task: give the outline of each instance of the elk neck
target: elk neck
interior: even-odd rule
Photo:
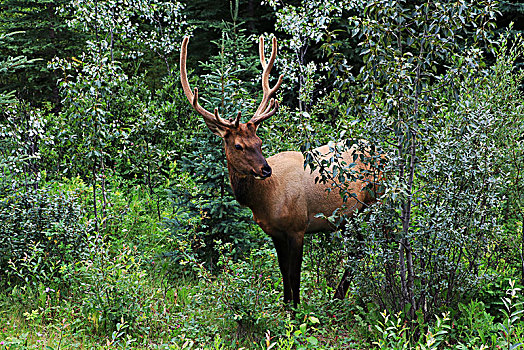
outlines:
[[[240,205],[249,207],[252,210],[263,201],[263,199],[268,193],[270,184],[273,180],[271,177],[261,180],[256,179],[252,176],[248,176],[238,173],[228,162],[228,169],[230,182],[235,198]]]

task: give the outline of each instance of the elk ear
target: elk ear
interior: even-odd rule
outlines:
[[[254,123],[251,121],[249,121],[246,125],[249,130],[253,130],[256,134],[256,132],[258,129],[258,127],[262,124],[260,123]]]
[[[204,120],[206,124],[210,130],[212,132],[216,135],[221,137],[224,138],[228,130],[228,128],[219,124],[214,123],[214,122],[204,118]]]
[[[218,116],[218,111],[215,107],[214,116],[213,120],[205,117],[204,116],[204,120],[209,129],[215,134],[223,138],[224,138],[227,133],[230,129],[236,129],[239,127],[241,115],[240,110],[234,120],[227,120],[223,119]]]

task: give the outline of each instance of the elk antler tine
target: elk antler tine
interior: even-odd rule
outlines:
[[[280,75],[277,82],[273,88],[271,90],[271,95],[275,93],[278,89],[282,83],[283,79],[283,75]]]
[[[183,89],[186,96],[191,103],[193,98],[187,77],[186,63],[187,57],[187,47],[189,39],[188,37],[184,37],[181,48],[180,61],[180,77]]]
[[[258,124],[272,116],[278,111],[279,105],[277,101],[275,101],[272,107],[273,108],[268,108],[253,122],[256,124]]]
[[[234,124],[235,128],[238,128],[241,116],[241,111],[239,111],[237,116],[234,122]]]
[[[268,63],[267,64],[268,70],[271,71],[273,65],[276,58],[277,52],[277,41],[275,37],[273,37],[272,44],[272,51],[271,56]]]
[[[283,75],[279,76],[277,83],[271,88],[269,85],[269,76],[277,55],[277,40],[274,36],[272,39],[272,52],[267,63],[264,54],[264,38],[261,36],[259,40],[259,51],[261,64],[263,69],[262,74],[262,79],[261,79],[263,95],[261,102],[254,115],[251,119],[251,122],[257,124],[274,114],[278,108],[278,103],[270,100],[282,83],[283,79]]]
[[[260,113],[261,115],[266,114],[267,111],[273,107],[273,102],[274,104],[273,100],[275,99],[271,99],[264,110],[263,109],[262,113]]]
[[[193,91],[193,101],[191,101],[194,108],[197,108],[198,104],[198,89],[196,86]]]
[[[273,97],[267,107],[262,114],[262,115],[266,115],[268,113],[272,110],[274,109],[278,109],[278,103]]]
[[[275,102],[274,98],[271,98],[271,99],[264,111],[261,114],[263,115],[267,113],[267,112],[273,108]]]
[[[260,36],[259,41],[259,53],[261,64],[264,70],[266,67],[266,63],[264,51],[264,40],[263,36]]]

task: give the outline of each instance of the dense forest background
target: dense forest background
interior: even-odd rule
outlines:
[[[398,1],[382,0],[326,1],[264,1],[62,0],[0,1],[0,349],[121,348],[153,348],[370,349],[473,349],[518,348],[524,341],[524,325],[521,287],[524,283],[524,113],[522,89],[524,5],[517,1]],[[349,218],[338,212],[327,218],[342,227],[335,232],[306,237],[301,305],[294,311],[282,304],[282,286],[272,241],[253,223],[250,211],[237,205],[230,188],[221,140],[210,132],[188,102],[179,83],[179,48],[184,36],[190,36],[188,66],[190,85],[199,89],[203,106],[226,117],[252,115],[261,97],[258,37],[278,37],[279,51],[271,80],[282,74],[285,79],[278,94],[281,110],[258,129],[266,157],[284,150],[302,150],[306,166],[323,168],[323,180],[339,179],[341,196],[352,197],[348,184],[362,176],[352,170],[352,165],[320,161],[314,147],[327,143],[353,145],[363,138],[373,144],[369,160],[384,172],[384,193],[377,204]],[[346,300],[331,299],[343,275],[350,288]]]

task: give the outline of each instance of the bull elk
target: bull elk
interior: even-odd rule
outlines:
[[[273,98],[283,79],[282,74],[272,88],[269,84],[269,78],[277,53],[277,41],[273,37],[271,57],[266,61],[264,54],[264,42],[261,36],[259,44],[259,52],[262,69],[262,100],[257,110],[247,123],[240,123],[240,113],[230,120],[220,117],[216,107],[213,112],[204,109],[198,102],[198,89],[191,90],[187,77],[186,66],[188,40],[187,36],[182,43],[180,59],[180,75],[183,91],[194,108],[203,118],[210,130],[223,139],[230,183],[235,197],[239,204],[249,207],[252,211],[254,220],[273,240],[283,281],[284,303],[293,301],[295,308],[299,302],[300,279],[303,254],[304,234],[309,233],[332,231],[333,227],[327,220],[317,215],[321,213],[329,217],[336,209],[344,206],[346,213],[350,214],[375,201],[371,192],[364,190],[369,181],[361,180],[351,182],[349,191],[356,194],[345,202],[337,191],[328,191],[333,185],[314,180],[322,175],[317,171],[304,166],[304,158],[302,153],[294,151],[281,152],[266,159],[261,152],[262,141],[256,134],[258,128],[264,120],[268,119],[278,111],[279,103]],[[356,148],[342,151],[341,162],[354,163]],[[331,157],[328,145],[316,148],[315,152],[326,157]],[[352,170],[357,172],[368,168],[358,159]]]

